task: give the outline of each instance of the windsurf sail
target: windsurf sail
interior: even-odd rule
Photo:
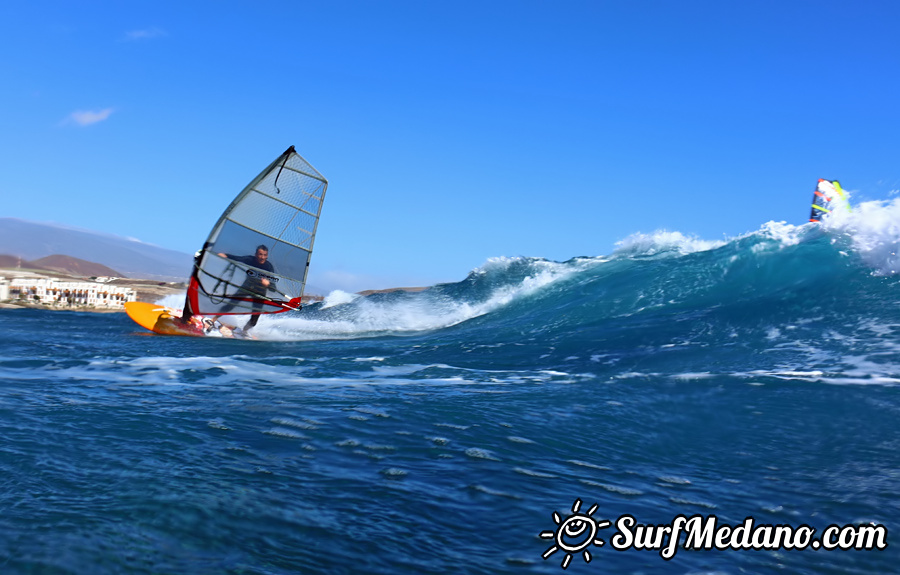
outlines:
[[[328,181],[291,146],[246,186],[222,214],[196,258],[188,290],[188,300],[193,314],[213,315],[279,313],[300,308],[318,223]]]
[[[836,210],[841,210],[850,211],[850,207],[847,195],[841,187],[840,183],[836,180],[819,179],[817,186],[814,192],[811,213],[809,222],[819,222],[823,216]]]

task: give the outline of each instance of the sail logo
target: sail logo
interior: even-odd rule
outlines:
[[[249,277],[261,279],[265,279],[271,282],[277,283],[279,279],[278,277],[268,275],[260,273],[255,270],[251,269],[247,269],[246,272]]]
[[[829,525],[818,534],[816,529],[804,523],[796,527],[783,524],[758,524],[752,516],[737,525],[721,523],[716,515],[695,515],[690,517],[680,514],[667,524],[641,524],[630,513],[619,516],[614,523],[608,520],[598,520],[593,517],[598,508],[597,503],[585,513],[580,512],[581,500],[576,498],[571,514],[564,519],[555,511],[552,518],[558,527],[554,530],[543,531],[538,535],[543,539],[551,539],[555,542],[541,555],[546,560],[560,550],[565,554],[561,563],[562,569],[567,569],[574,555],[580,554],[586,563],[590,563],[592,557],[588,547],[603,547],[607,542],[597,536],[600,530],[615,525],[615,530],[608,539],[610,546],[619,552],[632,549],[657,551],[663,560],[670,561],[680,549],[693,550],[775,550],[784,549],[805,550],[882,550],[887,548],[887,528],[881,523]]]

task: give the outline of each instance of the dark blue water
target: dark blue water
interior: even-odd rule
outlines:
[[[876,522],[889,530],[887,550],[682,550],[668,563],[657,552],[592,546],[590,564],[574,553],[566,573],[881,573],[900,572],[900,501],[900,276],[894,273],[891,238],[867,245],[860,230],[774,227],[714,246],[667,234],[633,238],[610,257],[554,262],[526,258],[493,260],[461,281],[414,294],[380,294],[364,299],[338,293],[290,318],[263,318],[257,341],[163,337],[142,332],[123,314],[0,310],[0,573],[58,574],[155,573],[562,573],[563,551],[541,558],[551,544],[538,534],[556,528],[553,512],[565,519],[577,498],[600,520],[631,514],[641,523],[670,523],[676,515],[713,515],[735,526],[751,516],[759,523],[814,526]]]

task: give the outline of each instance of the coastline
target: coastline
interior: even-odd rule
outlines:
[[[4,302],[0,302],[0,310],[35,309],[49,311],[59,311],[101,313],[125,313],[124,309],[103,308],[83,306],[50,306],[38,304]]]
[[[114,278],[106,282],[111,285],[134,289],[136,301],[156,302],[170,295],[183,294],[187,287],[184,282],[163,282],[155,280],[126,278]],[[74,305],[57,303],[53,304],[38,303],[22,299],[9,299],[0,301],[0,310],[33,309],[52,311],[68,311],[98,313],[125,313],[124,307],[98,307],[86,305]],[[95,281],[95,278],[78,277],[60,273],[50,275],[44,270],[0,269],[0,276],[23,276],[71,281]],[[359,291],[358,295],[365,297],[375,294],[398,292],[421,292],[429,287],[398,287],[394,288]],[[323,301],[326,296],[315,294],[303,295],[303,305]]]
[[[109,313],[125,313],[124,308],[114,308],[83,306],[55,306],[14,301],[14,300],[0,302],[0,312],[7,310],[34,309],[47,311],[70,312]],[[180,293],[184,288],[177,289],[159,290],[158,294],[151,290],[144,290],[138,291],[138,301],[157,300],[167,295]],[[398,292],[419,292],[428,289],[427,287],[418,287],[412,288],[404,287],[402,288],[392,288],[377,290],[366,290],[356,293],[364,297],[375,294]],[[303,305],[324,301],[324,295],[303,295]],[[141,299],[141,295],[151,296]],[[142,280],[130,280],[134,281],[144,281]]]
[[[105,313],[125,313],[125,308],[109,308],[105,307],[48,305],[9,300],[0,302],[0,310],[34,309],[47,311]],[[165,296],[182,292],[184,288],[170,290],[166,293],[152,293],[148,291],[138,291],[138,301],[155,301]],[[364,297],[377,293],[387,293],[399,291],[410,292],[422,291],[428,288],[392,288],[380,290],[366,290],[357,294]],[[325,296],[317,295],[304,295],[302,299],[304,305],[323,301]],[[140,298],[141,294],[151,297]]]
[[[41,269],[15,268],[0,268],[0,278],[6,285],[5,291],[9,291],[10,280],[14,278],[25,278],[35,280],[36,284],[47,281],[56,282],[80,282],[81,284],[110,286],[110,291],[123,290],[133,291],[135,300],[155,301],[172,294],[183,293],[187,285],[181,282],[163,282],[158,280],[123,278],[125,277],[87,277],[70,273],[56,272]],[[99,313],[116,313],[125,311],[121,305],[90,305],[86,302],[81,303],[60,301],[36,301],[18,296],[14,298],[8,298],[14,294],[8,293],[6,299],[0,300],[0,309],[36,309],[52,311],[73,311]]]

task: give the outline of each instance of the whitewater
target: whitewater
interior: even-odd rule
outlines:
[[[495,257],[458,282],[436,285],[420,292],[378,293],[365,297],[338,291],[298,312],[262,318],[255,341],[155,336],[134,326],[124,314],[2,310],[0,343],[0,573],[241,573],[559,573],[566,569],[578,573],[897,573],[900,470],[900,200],[864,203],[819,225],[770,222],[742,236],[712,241],[667,231],[631,235],[609,253],[557,262],[527,257]],[[720,523],[809,526],[820,532],[830,525],[883,525],[889,546],[881,550],[683,549],[667,561],[654,551],[591,544],[556,550],[542,532],[553,532],[577,508],[599,520],[631,515],[642,524],[670,524],[676,516],[715,516]],[[609,541],[612,527],[596,534]]]

